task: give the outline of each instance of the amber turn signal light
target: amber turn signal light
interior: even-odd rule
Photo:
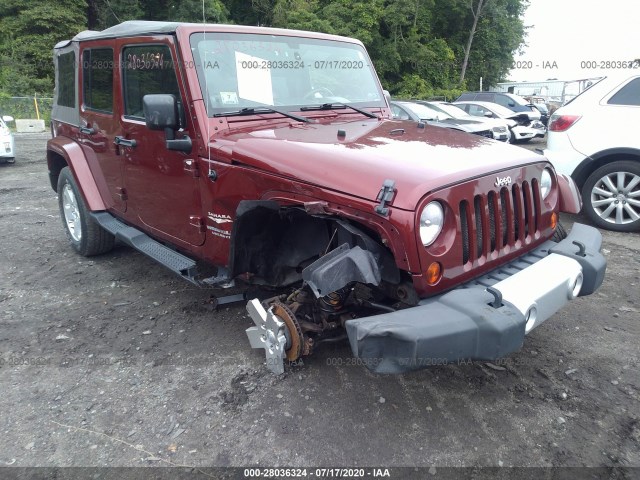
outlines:
[[[551,223],[551,228],[554,229],[556,228],[558,221],[558,217],[556,212],[553,212],[551,216],[550,225]]]
[[[442,276],[442,265],[438,262],[434,262],[429,265],[426,274],[426,280],[429,285],[433,285],[437,284],[440,280]]]

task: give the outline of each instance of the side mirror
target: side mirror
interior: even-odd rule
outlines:
[[[493,118],[493,116],[494,116],[492,112],[486,112],[485,111],[484,116],[488,118]]]
[[[6,122],[12,122],[14,121],[14,117],[6,115],[2,117],[2,120]]]
[[[178,127],[178,104],[174,95],[166,94],[150,94],[143,97],[143,111],[147,127],[152,130],[162,130],[167,129],[176,130]]]
[[[509,103],[508,101],[508,106],[511,107],[515,107],[515,103],[511,101]]]
[[[389,91],[387,90],[383,90],[383,93],[387,101],[387,103],[390,103],[391,99],[391,96]]]
[[[180,151],[190,153],[192,148],[192,140],[186,135],[180,139],[175,139],[175,132],[180,126],[180,112],[178,106],[178,102],[174,95],[168,94],[148,94],[143,97],[143,111],[147,127],[151,130],[165,130],[166,148],[170,150]]]

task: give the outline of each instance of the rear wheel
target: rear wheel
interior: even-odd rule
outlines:
[[[627,232],[640,230],[640,163],[635,161],[618,161],[603,166],[591,174],[586,181],[582,190],[583,201],[585,212],[596,226],[616,231]]]
[[[58,180],[57,192],[61,218],[68,238],[73,248],[80,254],[84,256],[90,256],[104,253],[112,249],[115,241],[115,237],[102,228],[91,217],[74,178],[69,168],[65,167],[61,170]]]

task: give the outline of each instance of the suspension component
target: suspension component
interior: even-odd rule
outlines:
[[[350,292],[349,288],[346,287],[330,293],[323,297],[319,298],[319,307],[324,311],[329,313],[333,313],[341,310],[344,306],[347,298]]]

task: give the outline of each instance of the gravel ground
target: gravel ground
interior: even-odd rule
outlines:
[[[398,376],[375,375],[353,362],[348,344],[327,346],[277,378],[265,370],[263,355],[249,348],[244,330],[252,324],[241,304],[214,312],[209,301],[212,292],[188,285],[131,248],[120,246],[109,254],[89,259],[77,256],[68,245],[58,214],[56,196],[49,186],[44,152],[47,135],[16,135],[17,154],[16,165],[0,165],[0,407],[0,465],[25,466],[251,466],[544,466],[640,467],[640,388],[638,336],[640,332],[640,235],[603,232],[608,271],[604,286],[594,295],[578,299],[528,336],[523,349],[495,365],[483,363],[445,366]],[[564,216],[566,226],[585,219]],[[543,142],[535,141],[526,148],[542,148]]]

